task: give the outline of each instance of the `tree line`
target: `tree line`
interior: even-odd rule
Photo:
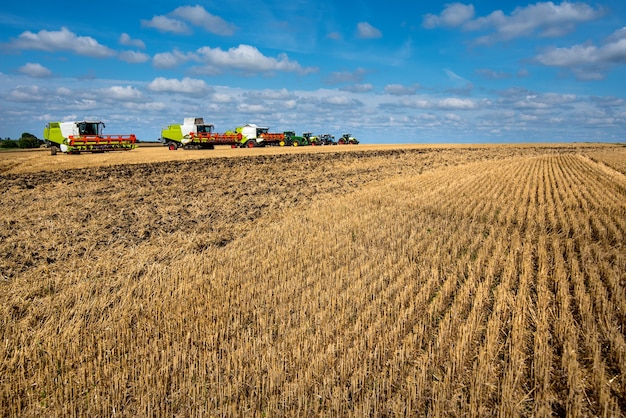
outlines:
[[[21,148],[38,148],[42,146],[44,142],[28,132],[24,132],[19,139],[15,140],[8,138],[4,139],[0,139],[0,149]]]

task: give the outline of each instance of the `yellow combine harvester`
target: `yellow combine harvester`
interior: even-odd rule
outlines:
[[[96,152],[125,151],[130,150],[136,147],[136,138],[134,134],[114,135],[104,135],[102,132],[105,126],[103,122],[99,121],[81,121],[77,122],[49,122],[44,129],[44,141],[51,149],[53,155],[59,150],[62,152],[70,154],[78,154],[82,152]]]

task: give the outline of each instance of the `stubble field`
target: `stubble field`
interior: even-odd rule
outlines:
[[[0,412],[10,416],[625,416],[626,404],[626,146],[598,144],[555,145],[423,147],[409,146],[187,151],[142,148],[121,154],[52,156],[44,152],[0,154]]]

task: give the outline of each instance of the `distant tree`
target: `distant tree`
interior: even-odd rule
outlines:
[[[14,148],[18,148],[18,141],[11,140],[7,138],[6,140],[0,140],[0,148],[5,149]]]
[[[43,143],[43,141],[39,140],[36,136],[31,134],[27,132],[24,132],[21,137],[17,142],[18,142],[18,147],[21,148],[39,148]]]

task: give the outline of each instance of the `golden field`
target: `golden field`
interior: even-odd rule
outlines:
[[[169,151],[158,146],[119,153],[51,156],[47,151],[0,153],[0,410],[3,416],[620,416],[626,415],[626,147],[608,144],[429,146],[362,146]]]

